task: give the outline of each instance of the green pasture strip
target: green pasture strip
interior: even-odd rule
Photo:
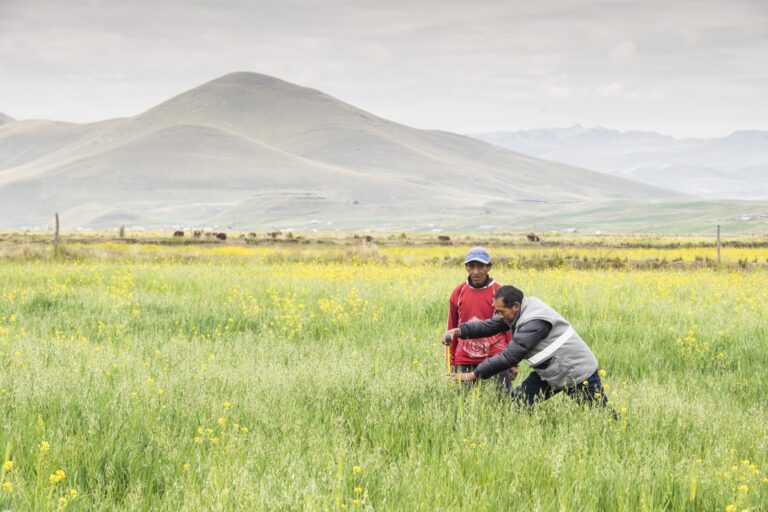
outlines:
[[[208,253],[205,258],[185,257],[184,252],[156,259],[140,247],[124,257],[0,260],[0,446],[6,451],[0,491],[0,508],[16,510],[565,510],[724,510],[729,505],[757,510],[768,501],[767,272],[701,269],[657,271],[495,268],[492,275],[548,302],[566,316],[592,347],[606,373],[607,393],[621,420],[557,396],[528,415],[513,408],[488,385],[464,391],[446,379],[440,335],[444,329],[448,294],[465,276],[462,266],[394,258],[339,258],[335,250],[305,259]],[[520,380],[530,371],[522,364]]]

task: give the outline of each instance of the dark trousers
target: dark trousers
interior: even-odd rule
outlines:
[[[509,393],[511,390],[511,379],[509,370],[504,370],[494,376],[494,380],[500,392]],[[459,365],[451,365],[451,373],[469,373],[474,371],[478,365],[472,365],[463,364]],[[478,380],[466,383],[467,385],[471,386],[478,382]]]
[[[564,390],[569,397],[590,405],[598,405],[606,407],[608,400],[602,386],[598,371],[593,374],[584,381],[574,386],[570,386],[559,390],[555,390],[534,371],[517,387],[512,392],[512,398],[519,403],[532,407],[536,403],[544,401]]]

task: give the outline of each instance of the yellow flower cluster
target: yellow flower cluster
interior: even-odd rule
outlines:
[[[708,342],[701,342],[697,337],[698,325],[694,324],[687,333],[685,337],[676,339],[675,342],[680,353],[685,360],[692,360],[707,356],[710,351],[710,346]]]
[[[272,302],[272,308],[277,312],[269,322],[266,331],[267,334],[274,334],[281,335],[291,338],[298,336],[303,331],[305,319],[305,305],[297,300],[292,292],[288,291],[282,292],[274,287],[269,287],[268,293]]]
[[[247,290],[245,290],[239,286],[232,286],[227,295],[226,303],[229,305],[234,305],[243,318],[250,319],[256,318],[261,314],[262,310],[258,303],[257,298]]]
[[[49,482],[53,485],[57,484],[62,481],[66,479],[66,474],[64,470],[60,469],[55,472],[49,476]]]
[[[736,510],[736,505],[744,503],[749,501],[753,494],[761,492],[754,489],[768,484],[768,477],[763,477],[760,469],[748,459],[743,459],[737,464],[732,465],[728,470],[716,473],[717,477],[723,480],[734,494],[734,503],[728,505],[725,510]]]
[[[113,275],[107,288],[107,291],[115,306],[120,306],[132,303],[134,298],[135,282],[133,272],[129,266],[125,266],[117,273]]]

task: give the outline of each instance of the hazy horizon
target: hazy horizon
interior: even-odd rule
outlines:
[[[578,2],[502,3],[489,0],[474,3],[423,1],[415,4],[398,0],[387,3],[297,0],[283,3],[199,0],[193,3],[136,1],[129,4],[108,0],[79,0],[71,2],[0,0],[0,111],[16,119],[48,119],[82,123],[136,115],[175,95],[233,71],[254,71],[316,89],[382,117],[413,127],[470,133],[573,126],[577,124],[625,130],[653,131],[679,137],[723,137],[737,130],[768,130],[768,68],[760,63],[768,61],[768,6],[759,0],[652,2],[627,1],[610,4],[592,0]]]

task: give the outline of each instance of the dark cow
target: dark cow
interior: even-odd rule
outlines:
[[[196,238],[201,238],[202,234],[202,232],[198,230],[195,230],[193,233],[193,237]]]
[[[451,241],[450,237],[446,235],[439,235],[437,239],[441,242],[447,243]]]
[[[538,242],[540,241],[540,237],[533,233],[528,233],[526,236],[529,242]]]
[[[216,238],[223,241],[227,239],[227,234],[222,232],[218,232],[220,233],[216,233],[215,236]]]
[[[184,237],[184,231],[178,230],[173,233],[173,237]]]

